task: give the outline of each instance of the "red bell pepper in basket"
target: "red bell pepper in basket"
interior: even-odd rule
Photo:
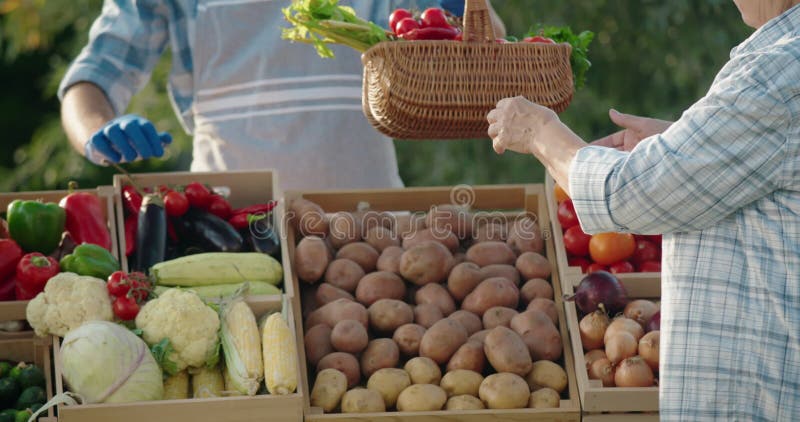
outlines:
[[[96,195],[86,192],[77,192],[69,194],[62,199],[59,204],[66,212],[66,220],[65,227],[72,237],[76,244],[88,243],[98,245],[110,251],[112,248],[110,234],[103,211],[103,207],[100,200]]]
[[[15,275],[17,287],[16,292],[18,300],[27,300],[31,299],[44,290],[45,285],[50,278],[58,274],[60,271],[59,263],[51,257],[47,257],[40,253],[35,252],[24,255],[17,265]]]
[[[17,264],[23,256],[23,252],[20,246],[12,239],[0,239],[0,284],[14,274]]]

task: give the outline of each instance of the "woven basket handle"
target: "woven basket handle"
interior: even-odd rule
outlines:
[[[463,20],[464,31],[463,38],[463,42],[495,42],[495,33],[492,24],[487,0],[465,0],[465,8]]]

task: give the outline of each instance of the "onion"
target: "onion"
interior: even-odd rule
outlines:
[[[603,348],[604,343],[603,339],[606,330],[610,324],[608,317],[604,312],[598,310],[584,316],[579,323],[579,330],[581,340],[584,350],[590,350]]]
[[[638,347],[638,354],[641,356],[654,372],[658,372],[659,366],[659,353],[660,331],[650,331],[639,340]]]
[[[647,324],[646,329],[647,332],[654,331],[659,331],[660,329],[660,311],[657,311],[650,319]]]
[[[573,296],[565,296],[564,300],[575,302],[577,306],[585,315],[598,309],[601,305],[612,315],[622,311],[628,302],[627,295],[624,287],[614,275],[605,271],[597,271],[584,276],[575,292]]]
[[[655,313],[659,311],[659,309],[657,305],[651,301],[642,299],[629,302],[624,309],[623,314],[628,318],[632,319],[640,324],[645,329],[647,324]]]
[[[635,356],[623,360],[616,368],[614,379],[617,387],[649,387],[654,385],[654,375],[651,369],[641,356]]]
[[[604,337],[604,341],[607,345],[610,337],[621,331],[629,332],[637,342],[644,334],[644,330],[637,322],[623,316],[621,316],[614,319],[606,330]]]
[[[608,358],[614,365],[625,359],[637,355],[638,345],[636,340],[630,332],[620,331],[607,339],[605,350]]]
[[[588,371],[592,363],[597,360],[602,359],[607,359],[607,355],[603,349],[596,349],[587,352],[584,356],[587,371]]]
[[[601,380],[604,387],[611,387],[615,386],[615,370],[611,362],[607,359],[598,359],[593,362],[588,371],[589,379],[594,379]]]

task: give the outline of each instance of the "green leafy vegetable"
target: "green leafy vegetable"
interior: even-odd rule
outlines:
[[[588,58],[588,48],[593,39],[595,34],[587,30],[575,35],[569,26],[544,26],[540,25],[529,32],[526,36],[530,36],[541,35],[552,39],[556,42],[566,42],[572,45],[571,63],[574,79],[574,83],[576,90],[583,87],[586,79],[586,73],[591,66],[591,63]]]
[[[151,347],[151,352],[156,361],[165,373],[169,375],[175,375],[178,371],[176,363],[169,359],[169,356],[174,350],[170,341],[169,338],[164,338],[159,342]]]
[[[350,7],[338,5],[338,0],[293,0],[290,6],[283,9],[284,17],[294,26],[282,29],[282,38],[285,39],[313,44],[321,58],[333,58],[334,54],[327,44],[343,44],[363,52],[379,42],[388,40],[386,31],[379,26],[356,16],[355,11]]]

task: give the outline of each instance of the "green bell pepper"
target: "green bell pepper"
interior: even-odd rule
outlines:
[[[91,276],[105,280],[114,272],[120,269],[120,265],[117,259],[107,250],[101,246],[87,243],[83,243],[76,247],[72,253],[63,257],[60,262],[60,267],[62,271],[76,273],[80,275]]]
[[[7,219],[10,236],[27,252],[39,252],[47,256],[54,251],[59,244],[64,230],[66,217],[65,210],[55,203],[46,203],[39,201],[31,201],[15,200],[7,206]]]

